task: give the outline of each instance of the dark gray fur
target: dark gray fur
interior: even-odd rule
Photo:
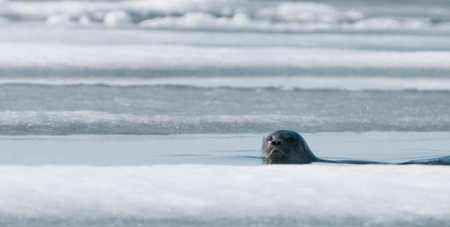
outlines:
[[[320,159],[313,154],[303,137],[295,131],[287,130],[278,130],[264,137],[262,147],[264,162],[267,164],[306,164],[314,162],[349,164],[397,164],[401,165],[412,164],[437,165],[450,165],[450,156],[447,156],[438,158],[418,160],[414,160],[405,162],[395,163],[382,162],[358,160],[341,160],[337,161],[333,160]]]

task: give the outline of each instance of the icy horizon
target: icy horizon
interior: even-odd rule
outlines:
[[[36,23],[67,27],[77,26],[86,27],[94,27],[121,28],[137,27],[145,29],[194,30],[206,30],[248,32],[293,32],[342,30],[347,31],[376,31],[389,30],[415,31],[417,30],[448,31],[450,27],[450,19],[447,14],[450,10],[448,3],[440,1],[435,1],[431,4],[425,4],[419,1],[411,1],[407,3],[396,3],[395,8],[402,8],[397,10],[387,7],[382,3],[363,4],[363,2],[339,1],[322,2],[308,1],[288,1],[222,0],[216,1],[200,0],[178,0],[166,1],[160,0],[114,1],[16,1],[2,0],[0,4],[0,24],[29,23]]]

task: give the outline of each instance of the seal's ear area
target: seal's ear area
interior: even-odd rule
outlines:
[[[290,137],[286,138],[286,143],[289,145],[296,145],[298,141],[296,140],[298,139],[291,137],[293,136],[288,136]]]

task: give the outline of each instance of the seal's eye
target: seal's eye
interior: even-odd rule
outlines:
[[[287,143],[291,145],[295,144],[296,142],[296,140],[294,138],[290,137],[286,139]]]
[[[273,140],[273,137],[271,136],[269,136],[265,139],[269,142]]]

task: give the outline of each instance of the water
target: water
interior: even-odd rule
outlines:
[[[263,135],[277,129],[292,129],[302,133],[315,154],[322,158],[339,159],[362,159],[393,162],[450,155],[450,4],[444,0],[422,1],[372,2],[348,0],[307,2],[301,1],[240,0],[106,1],[0,1],[0,182],[8,187],[0,188],[0,226],[7,226],[256,226],[444,226],[449,224],[449,167],[372,165],[363,166],[322,164],[299,166],[262,166],[259,149]]]
[[[86,165],[102,167],[107,166],[130,166],[177,165],[189,164],[202,165],[251,166],[260,166],[262,162],[259,147],[264,134],[243,133],[235,134],[229,133],[227,134],[192,134],[170,135],[81,135],[59,136],[37,135],[21,136],[0,136],[0,142],[4,150],[0,159],[0,165],[20,165],[43,166],[53,165],[62,166],[75,166]],[[368,132],[361,133],[351,132],[323,132],[321,133],[302,133],[311,148],[319,157],[333,159],[364,159],[388,162],[399,162],[414,159],[448,155],[450,133],[446,132]]]

